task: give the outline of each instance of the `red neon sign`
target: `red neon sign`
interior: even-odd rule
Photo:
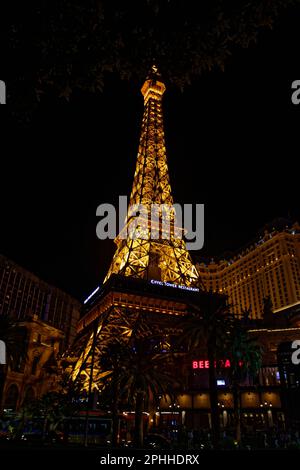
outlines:
[[[201,360],[195,361],[195,359],[192,363],[193,370],[194,369],[209,369],[210,365],[210,361],[208,360]],[[225,359],[223,360],[219,360],[218,363],[219,368],[229,368],[231,367],[231,363],[229,359]],[[216,369],[217,365],[217,361],[214,361],[214,366]],[[242,365],[242,361],[240,361],[239,364],[240,368]]]

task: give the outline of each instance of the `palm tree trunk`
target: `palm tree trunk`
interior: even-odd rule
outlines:
[[[24,407],[21,412],[21,416],[20,421],[18,425],[16,435],[17,439],[18,439],[22,436],[24,428],[25,428],[25,424],[26,420],[25,416],[25,412]]]
[[[209,371],[209,386],[210,396],[211,414],[212,436],[212,443],[215,449],[218,445],[220,438],[220,423],[218,403],[218,393],[216,381],[215,360],[215,353],[214,340],[208,347]]]
[[[236,432],[236,441],[237,441],[239,445],[241,441],[241,416],[240,395],[239,386],[236,382],[233,387],[234,407],[235,422]]]
[[[88,442],[89,422],[89,412],[92,401],[92,395],[93,375],[94,367],[95,351],[97,336],[98,325],[98,321],[94,323],[94,329],[93,338],[92,349],[91,364],[89,382],[87,404],[85,422],[85,427],[84,446],[86,447],[88,446]]]
[[[112,414],[112,445],[113,447],[117,447],[118,443],[119,426],[118,407],[118,386],[114,385],[113,389],[113,393]]]
[[[143,445],[143,411],[144,397],[142,392],[138,392],[136,397],[135,414],[135,444],[137,448],[141,448]]]
[[[45,440],[46,439],[47,429],[48,423],[48,419],[47,414],[44,418],[43,427],[42,436],[42,440]]]
[[[220,437],[220,429],[218,401],[218,396],[216,384],[216,376],[213,364],[209,369],[209,387],[210,393],[211,413],[212,435],[212,441],[214,448],[218,445]]]

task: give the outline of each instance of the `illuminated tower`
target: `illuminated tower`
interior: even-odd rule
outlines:
[[[146,280],[153,279],[189,286],[197,283],[198,277],[197,271],[186,248],[183,238],[183,230],[176,226],[176,215],[173,205],[173,200],[169,178],[163,126],[162,98],[166,88],[155,66],[154,65],[141,90],[144,97],[144,109],[135,175],[129,204],[129,208],[124,228],[115,240],[117,249],[107,275],[105,281],[114,273]],[[138,217],[131,210],[141,206],[145,209]]]
[[[183,229],[177,226],[177,219],[170,187],[163,127],[162,106],[162,97],[166,88],[155,66],[151,71],[142,88],[144,99],[144,111],[134,180],[126,220],[123,228],[115,240],[117,248],[102,289],[98,288],[87,300],[86,313],[78,324],[78,336],[71,353],[73,357],[71,376],[74,381],[81,378],[85,389],[93,387],[100,389],[103,373],[99,365],[101,356],[114,337],[128,341],[140,317],[146,315],[160,314],[160,318],[164,321],[168,318],[185,315],[189,307],[185,295],[189,292],[199,292],[197,285],[200,278],[187,250],[183,237]],[[163,281],[172,285],[168,293],[155,291],[156,286],[143,282],[152,280]]]

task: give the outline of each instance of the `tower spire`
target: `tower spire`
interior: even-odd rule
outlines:
[[[163,125],[162,102],[162,98],[166,88],[165,84],[162,82],[156,66],[154,64],[141,89],[144,99],[144,108],[135,174],[129,205],[140,204],[168,204],[173,205],[173,201],[169,179]]]
[[[176,219],[169,177],[163,124],[162,99],[166,87],[156,66],[154,64],[141,89],[144,99],[144,110],[136,166],[125,227],[115,240],[117,248],[105,281],[114,273],[150,280],[155,279],[163,281],[176,283],[188,286],[197,283],[198,277],[197,271],[186,248],[184,240],[179,235],[181,228],[175,227]],[[151,220],[151,228],[149,229],[150,220],[149,216],[155,207],[159,212],[160,222],[156,222],[156,236],[153,238],[153,216]],[[132,208],[139,206],[147,209],[147,215],[136,220],[136,216],[132,216]],[[170,230],[168,238],[162,229],[162,221],[169,223]],[[129,226],[134,220],[136,222],[133,236]]]

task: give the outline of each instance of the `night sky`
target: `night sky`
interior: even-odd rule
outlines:
[[[258,43],[246,50],[236,49],[223,72],[217,70],[205,75],[182,92],[169,85],[164,100],[164,117],[170,176],[175,202],[184,203],[205,203],[205,246],[198,256],[217,256],[228,250],[236,250],[252,239],[262,226],[276,217],[300,218],[299,199],[299,171],[296,164],[299,159],[299,127],[300,107],[291,104],[291,82],[300,78],[299,54],[300,34],[300,14],[296,17],[295,10],[282,15],[273,31],[265,31],[260,34]],[[1,220],[0,251],[47,281],[82,299],[102,281],[109,266],[114,248],[112,241],[101,241],[96,238],[96,207],[103,202],[115,203],[120,195],[129,195],[133,179],[143,105],[140,89],[141,83],[127,83],[109,75],[103,94],[97,96],[78,93],[69,104],[48,98],[35,113],[30,123],[25,125],[8,116],[2,137],[1,190]]]

